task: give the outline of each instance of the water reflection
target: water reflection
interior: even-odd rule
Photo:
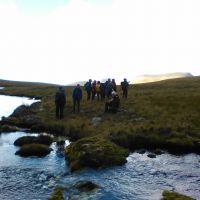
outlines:
[[[0,118],[1,120],[2,116],[8,117],[18,106],[23,105],[29,105],[39,100],[35,100],[24,97],[14,97],[10,96],[0,95]]]

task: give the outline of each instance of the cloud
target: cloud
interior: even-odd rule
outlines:
[[[4,78],[23,80],[63,83],[73,82],[77,80],[83,80],[93,77],[97,79],[104,77],[114,77],[120,79],[126,77],[131,78],[139,74],[160,73],[179,71],[189,71],[195,74],[199,74],[200,32],[200,18],[199,9],[200,3],[196,0],[168,0],[170,1],[150,0],[128,0],[124,1],[118,0],[109,1],[109,3],[99,4],[84,0],[70,0],[67,5],[58,6],[53,10],[43,15],[33,14],[28,15],[21,12],[18,5],[13,0],[8,4],[0,4],[0,24],[1,28],[0,37],[0,50],[1,58],[0,62],[1,74]]]

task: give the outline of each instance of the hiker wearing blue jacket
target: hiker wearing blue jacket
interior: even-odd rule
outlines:
[[[85,83],[85,85],[84,86],[87,93],[87,100],[90,100],[92,88],[92,83],[91,85],[92,80],[90,78],[89,81]]]
[[[79,114],[80,110],[80,102],[82,98],[82,89],[81,89],[79,84],[77,84],[77,85],[74,89],[72,94],[73,102],[73,111],[75,114],[76,106],[77,104],[77,110]]]
[[[107,82],[106,80],[105,91],[107,98],[110,98],[113,87],[113,85],[110,78],[109,78]]]

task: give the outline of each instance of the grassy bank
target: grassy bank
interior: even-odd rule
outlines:
[[[29,83],[6,81],[0,80],[0,86],[6,89],[0,90],[0,94],[35,97],[40,97],[42,100],[36,114],[41,119],[41,123],[31,128],[34,130],[46,130],[53,133],[69,136],[72,140],[76,140],[85,137],[98,135],[106,137],[111,140],[120,145],[132,149],[145,147],[150,148],[160,148],[176,150],[176,146],[182,148],[183,152],[192,151],[198,152],[200,144],[200,77],[185,78],[175,79],[146,84],[130,85],[128,99],[121,99],[121,107],[125,110],[116,114],[104,114],[104,102],[92,101],[87,101],[85,90],[83,99],[81,103],[81,113],[75,115],[72,111],[72,100],[71,95],[73,87],[64,87],[67,94],[67,102],[64,113],[65,116],[63,120],[55,120],[55,114],[54,95],[58,85],[35,83]],[[93,117],[102,117],[101,122],[95,126],[91,122]],[[117,91],[121,94],[120,87]],[[137,146],[136,142],[142,144]],[[147,142],[151,143],[151,140],[153,144],[147,144]],[[130,138],[133,142],[130,144]]]

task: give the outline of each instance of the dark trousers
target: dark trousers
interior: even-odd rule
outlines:
[[[123,98],[127,98],[128,94],[128,89],[123,89]]]
[[[88,90],[87,93],[87,100],[90,100],[91,93],[92,92]]]
[[[106,93],[107,98],[109,99],[111,95],[112,90],[107,90]]]
[[[77,111],[80,112],[80,99],[78,98],[74,98],[73,101],[73,112],[75,112],[76,108],[76,104],[77,106]]]
[[[113,112],[115,110],[113,101],[112,100],[110,101],[105,102],[105,112]]]
[[[103,91],[100,92],[101,100],[103,101],[105,98],[105,92]]]
[[[92,92],[92,100],[96,99],[95,98],[96,92],[97,91]]]
[[[97,92],[97,99],[99,102],[100,96],[100,92]]]
[[[58,119],[62,119],[64,117],[63,112],[64,108],[64,104],[56,103],[56,118]]]

